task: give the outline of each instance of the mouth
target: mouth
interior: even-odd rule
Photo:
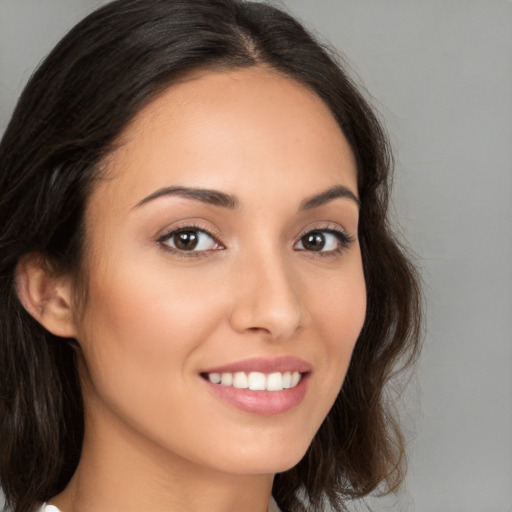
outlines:
[[[224,403],[248,413],[263,415],[269,415],[280,414],[293,409],[301,403],[305,396],[312,371],[311,365],[299,359],[292,357],[283,357],[275,359],[255,358],[241,361],[220,367],[213,368],[200,372],[200,376],[209,390]]]
[[[248,389],[252,391],[264,391],[275,392],[295,388],[307,373],[302,373],[298,371],[276,372],[267,374],[262,372],[239,372],[221,372],[201,373],[201,377],[213,384],[240,389]]]

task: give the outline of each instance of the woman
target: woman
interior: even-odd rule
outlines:
[[[44,509],[66,512],[108,510],[203,511],[323,510],[328,505],[342,511],[347,499],[365,496],[381,484],[395,490],[403,476],[404,447],[399,429],[388,414],[383,389],[399,361],[407,365],[418,352],[419,294],[415,273],[391,233],[386,218],[390,161],[386,139],[374,114],[333,58],[291,17],[268,5],[234,0],[123,0],[106,5],[80,23],[58,45],[28,83],[0,145],[1,284],[1,397],[0,478],[8,502],[16,512]]]

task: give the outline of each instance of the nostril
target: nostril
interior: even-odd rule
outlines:
[[[250,328],[246,329],[247,331],[256,333],[261,332],[269,333],[269,335],[271,331],[267,328],[259,327],[248,327]]]

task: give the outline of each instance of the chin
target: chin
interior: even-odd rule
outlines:
[[[223,462],[225,464],[224,471],[236,473],[241,475],[258,474],[274,474],[286,471],[297,465],[302,459],[306,453],[310,443],[309,441],[303,441],[295,440],[291,437],[286,441],[276,441],[270,446],[264,446],[254,443],[242,453],[231,452],[232,457],[226,457]]]

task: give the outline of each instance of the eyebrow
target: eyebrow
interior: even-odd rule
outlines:
[[[185,187],[181,186],[176,186],[172,187],[165,187],[157,190],[137,203],[135,207],[137,208],[155,199],[166,196],[176,196],[200,201],[209,204],[230,209],[235,209],[240,206],[240,202],[236,197],[219,191],[206,189]]]
[[[216,206],[231,209],[235,209],[240,207],[240,202],[237,197],[226,193],[214,190],[198,188],[193,188],[181,186],[174,186],[172,187],[165,187],[157,190],[137,203],[134,208],[140,207],[153,200],[167,196],[176,196],[199,201]],[[299,207],[299,211],[303,211],[313,209],[321,206],[337,198],[347,198],[353,201],[360,207],[360,201],[356,195],[349,189],[341,184],[330,188],[325,191],[310,197],[302,201]]]
[[[337,185],[330,188],[325,191],[315,195],[302,201],[298,211],[308,210],[319,207],[337,198],[347,198],[353,201],[360,207],[361,205],[359,198],[349,189],[342,185]]]

